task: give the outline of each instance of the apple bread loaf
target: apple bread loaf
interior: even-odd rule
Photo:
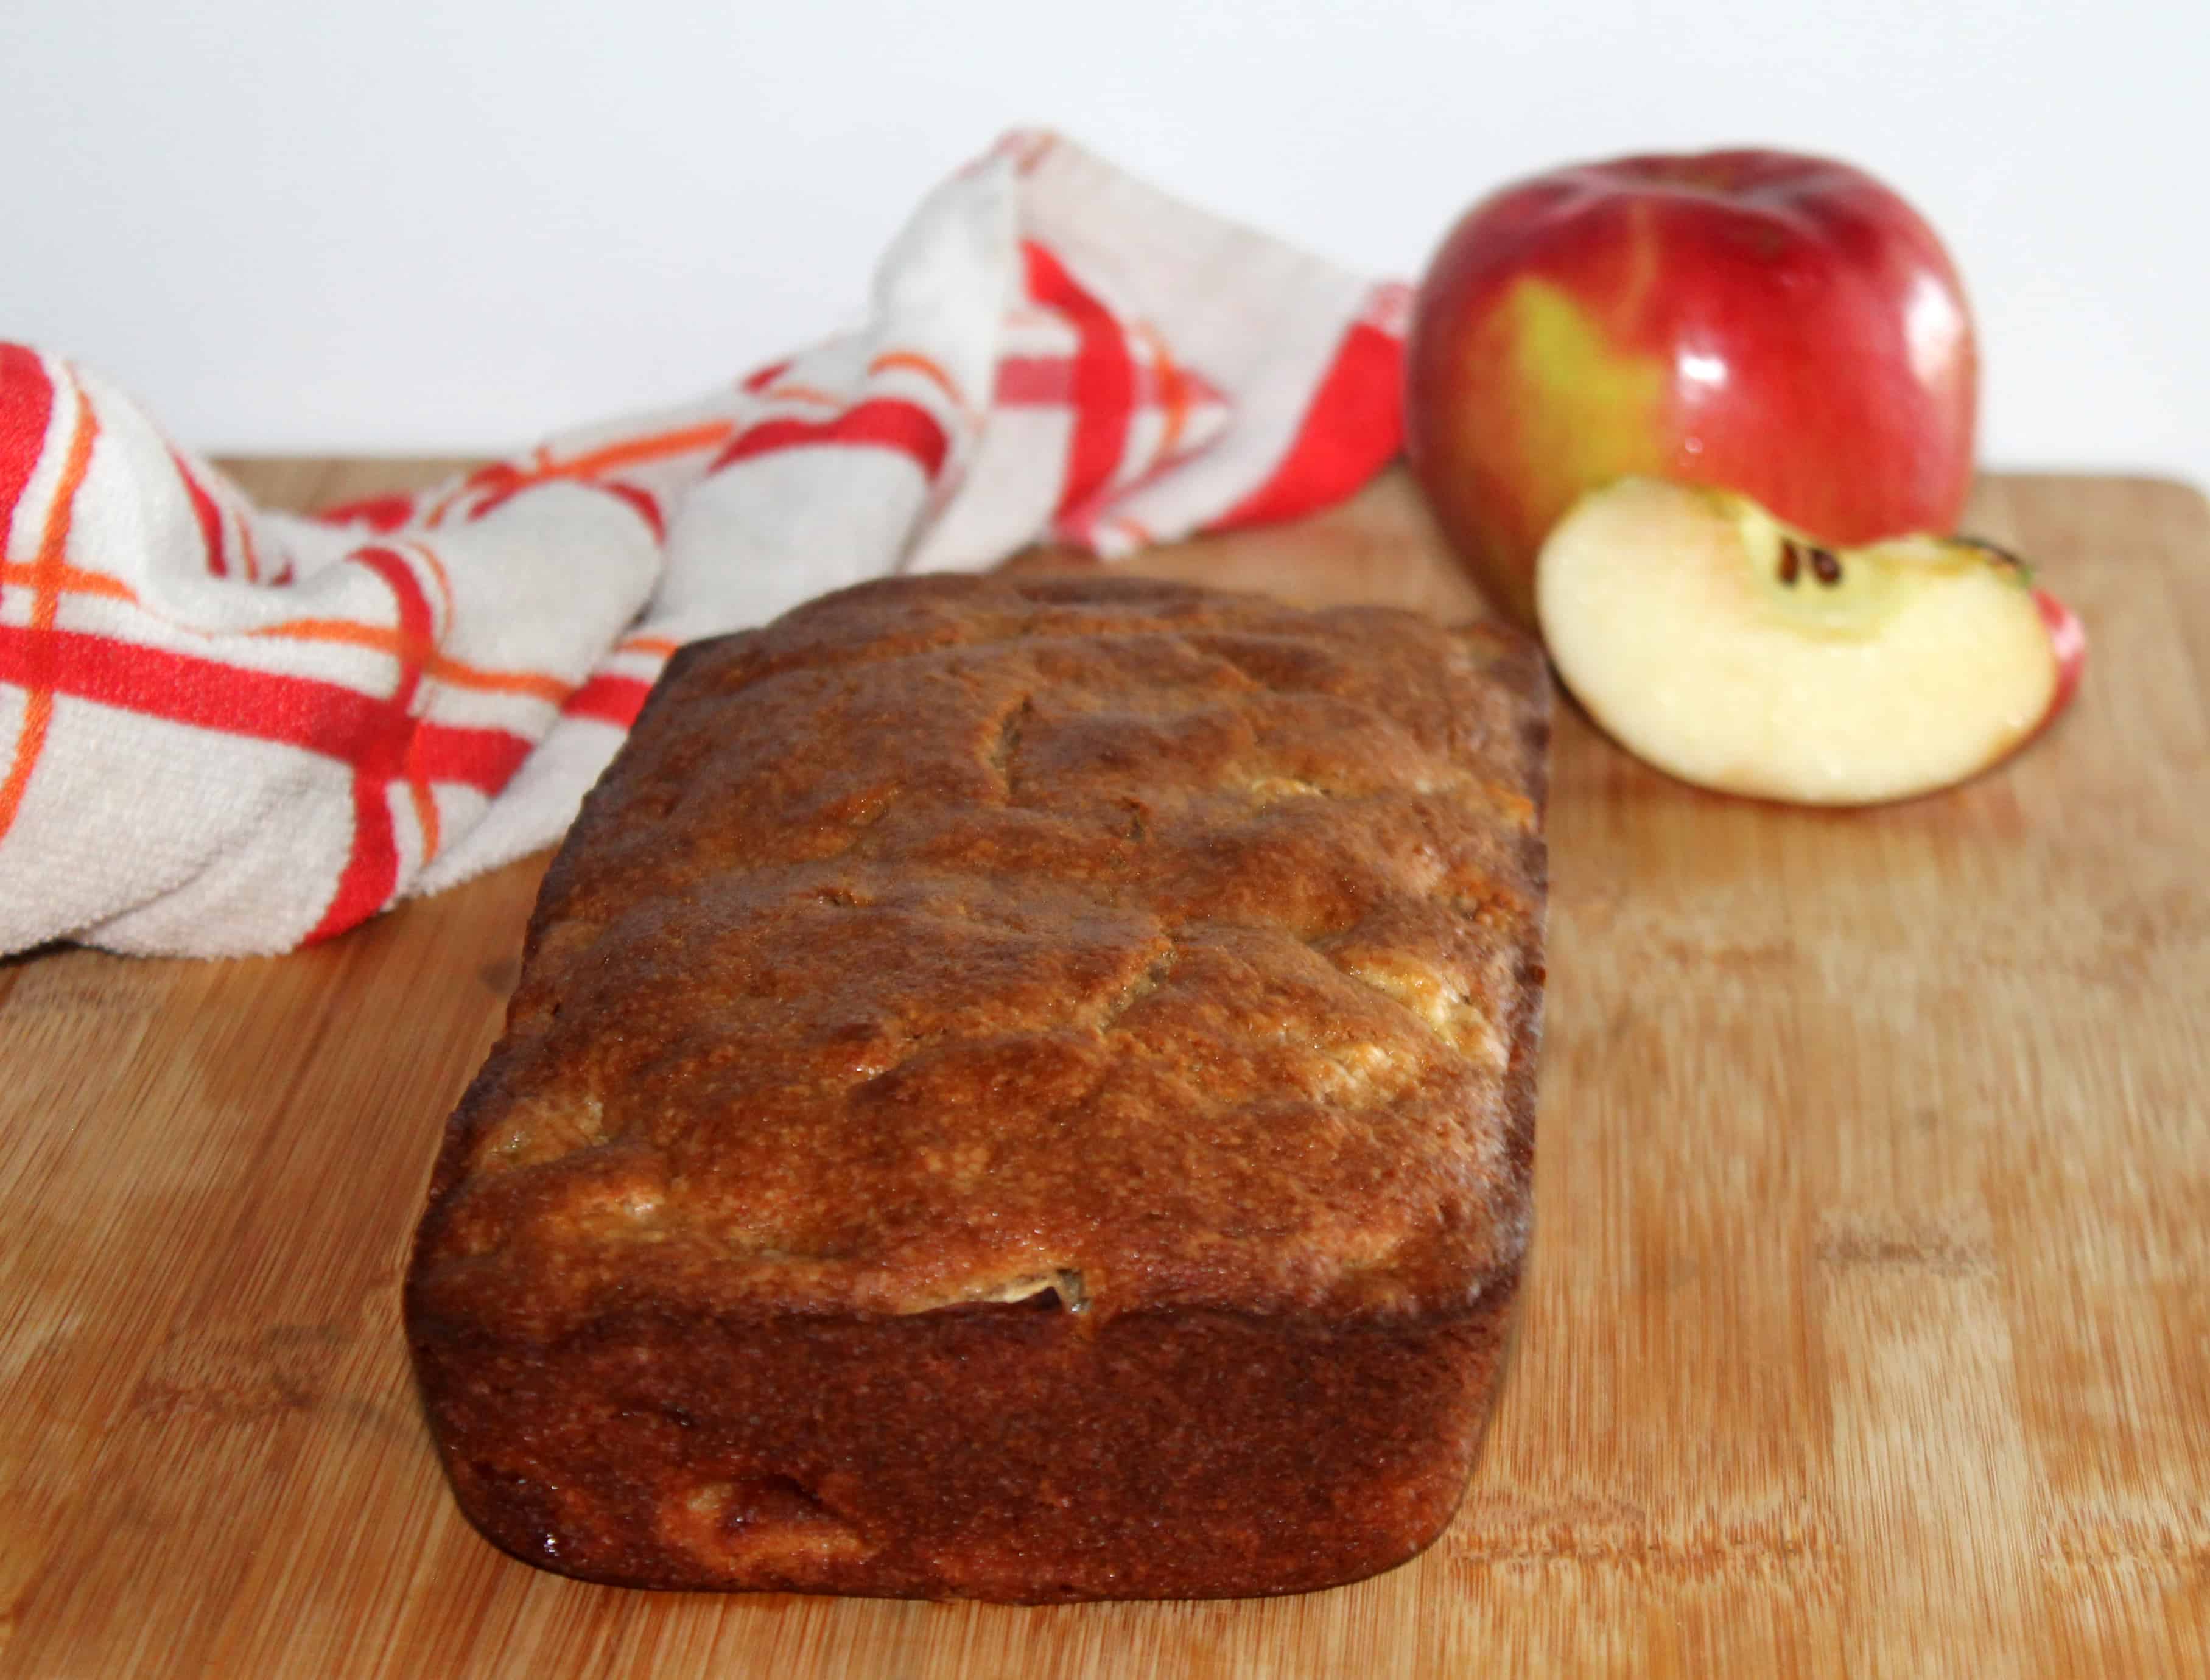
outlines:
[[[1442,1530],[1462,1494],[1492,1395],[1527,1232],[1544,906],[1547,682],[1532,645],[1501,627],[1450,631],[1391,610],[1300,611],[1256,598],[1102,577],[895,580],[846,591],[676,657],[546,876],[504,1035],[450,1121],[406,1282],[406,1322],[428,1418],[462,1508],[491,1540],[533,1563],[611,1584],[1021,1600],[1251,1595],[1344,1583],[1406,1560]]]

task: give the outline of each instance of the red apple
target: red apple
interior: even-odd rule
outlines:
[[[1642,156],[1554,171],[1501,190],[1469,210],[1439,248],[1419,292],[1407,346],[1407,437],[1410,461],[1445,531],[1495,603],[1531,625],[1535,563],[1546,535],[1582,493],[1627,475],[1653,476],[1742,492],[1830,546],[1857,546],[1892,534],[1953,529],[1971,484],[1978,365],[1971,320],[1956,271],[1929,226],[1895,192],[1840,162],[1744,149],[1690,156]]]

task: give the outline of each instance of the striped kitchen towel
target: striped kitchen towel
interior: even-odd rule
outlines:
[[[1349,494],[1397,452],[1404,286],[1366,280],[1173,200],[1051,135],[1016,133],[928,196],[879,263],[867,323],[674,409],[572,433],[438,490],[300,517],[258,509],[103,381],[48,353],[0,346],[0,954],[61,938],[136,954],[269,954],[338,934],[404,895],[436,891],[557,840],[621,739],[666,659],[683,641],[756,623],[821,591],[896,572],[982,568],[1040,539],[1113,558],[1150,542],[1301,514]]]

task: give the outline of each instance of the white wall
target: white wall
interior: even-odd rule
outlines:
[[[1179,192],[1373,271],[1413,274],[1457,208],[1502,179],[1565,159],[1750,140],[1848,155],[1902,188],[1943,232],[1976,298],[1987,369],[1984,454],[1991,463],[2154,470],[2210,482],[2210,8],[2201,0],[0,0],[0,333],[64,351],[134,388],[178,437],[210,449],[485,450],[521,444],[547,428],[688,392],[813,338],[853,313],[874,254],[922,190],[1010,125],[1050,124]]]

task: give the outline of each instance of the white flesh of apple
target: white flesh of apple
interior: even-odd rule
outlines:
[[[1839,582],[1824,583],[1801,563],[1792,587],[1780,578],[1784,528],[1741,497],[1633,479],[1587,497],[1548,539],[1535,581],[1541,629],[1561,678],[1603,729],[1639,757],[1683,780],[1718,790],[1812,804],[1863,804],[1900,798],[1951,785],[1996,762],[2032,736],[2049,709],[2059,675],[2050,639],[2020,571],[1967,545],[1915,537],[1838,554]]]

